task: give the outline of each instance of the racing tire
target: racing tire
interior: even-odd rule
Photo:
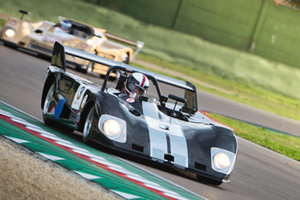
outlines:
[[[86,73],[90,73],[93,72],[94,66],[94,62],[89,62],[89,64],[87,66]]]
[[[54,122],[54,121],[47,118],[46,118],[45,114],[46,116],[47,109],[49,109],[50,103],[51,98],[53,97],[53,92],[54,94],[55,87],[54,83],[52,83],[48,90],[47,94],[44,101],[43,108],[43,119],[45,124],[50,126],[54,126],[58,124]]]
[[[43,108],[43,120],[45,124],[52,127],[56,129],[57,128],[67,133],[73,133],[74,131],[74,129],[69,127],[64,126],[58,122],[54,120],[50,119],[45,116],[47,111],[45,110],[49,109],[50,103],[52,101],[50,101],[53,96],[54,90],[55,90],[55,86],[54,83],[52,83],[49,88],[46,96],[44,101]]]
[[[127,55],[126,59],[122,61],[123,63],[128,64],[129,64],[130,59],[129,56],[129,52],[126,53]]]
[[[93,72],[95,63],[91,61],[90,61],[86,68],[85,74],[86,73],[92,73]],[[97,55],[97,51],[95,49],[93,53],[95,55]]]
[[[82,134],[82,138],[84,143],[89,143],[90,141],[89,136],[91,132],[92,125],[94,114],[95,108],[93,105],[88,112],[87,116],[84,123]]]
[[[102,79],[105,79],[106,75],[101,74],[98,76]]]

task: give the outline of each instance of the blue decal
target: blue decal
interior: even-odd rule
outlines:
[[[63,97],[62,99],[59,100],[57,104],[54,117],[57,119],[59,118],[62,112],[64,105],[66,101]]]

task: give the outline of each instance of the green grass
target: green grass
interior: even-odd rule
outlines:
[[[255,126],[236,120],[231,119],[217,114],[208,113],[206,114],[216,120],[227,125],[236,130],[235,133],[236,135],[246,139],[260,145],[277,152],[300,162],[300,138],[280,133],[271,132],[271,131],[264,128],[259,127]]]
[[[1,27],[5,24],[5,20],[1,19],[0,20],[0,27]]]
[[[212,93],[244,103],[267,111],[275,113],[279,115],[298,120],[300,121],[300,102],[298,99],[292,98],[287,97],[279,93],[273,92],[259,87],[255,87],[244,83],[240,83],[234,80],[227,79],[214,75],[209,75],[205,73],[190,69],[190,68],[159,59],[152,56],[147,55],[143,54],[139,54],[138,58],[149,62],[180,73],[205,83],[206,84],[202,84],[196,81],[192,81],[198,88],[206,91]],[[154,71],[156,71],[152,69],[144,66],[138,65],[139,67]],[[182,76],[173,76],[174,78],[183,79]],[[158,70],[156,70],[157,73],[162,73]],[[164,75],[170,75],[169,73]]]

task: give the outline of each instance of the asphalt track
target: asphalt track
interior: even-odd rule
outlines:
[[[136,164],[184,187],[209,199],[239,199],[243,200],[252,199],[270,199],[275,200],[288,199],[292,200],[300,198],[300,163],[265,149],[239,138],[239,153],[235,168],[231,177],[231,183],[223,184],[219,186],[213,186],[205,183],[201,183],[191,179],[139,163]],[[45,75],[49,62],[21,52],[2,46],[0,46],[0,100],[12,105],[39,119],[42,119],[40,104],[40,99]],[[280,128],[284,131],[293,134],[299,134],[299,123],[292,120],[287,119],[230,101],[199,91],[199,104],[202,109],[223,114],[244,120],[263,125],[276,129]],[[98,81],[97,78],[89,76],[88,78]]]

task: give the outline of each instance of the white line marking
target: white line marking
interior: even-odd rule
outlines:
[[[39,154],[44,157],[53,161],[64,160],[66,159],[59,157],[47,154],[39,152],[36,152]]]
[[[89,180],[98,179],[102,178],[101,177],[89,174],[77,171],[74,170],[74,172],[85,178]]]
[[[3,135],[5,136],[5,137],[17,143],[28,143],[30,142],[22,139],[20,139],[16,138]]]

